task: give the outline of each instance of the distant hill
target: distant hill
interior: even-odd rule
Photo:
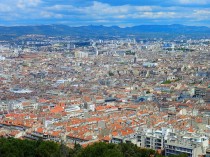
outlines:
[[[88,26],[72,27],[65,25],[50,25],[28,26],[12,26],[10,27],[0,26],[0,39],[5,38],[15,38],[23,35],[32,34],[39,34],[51,36],[67,36],[90,37],[109,37],[118,36],[123,37],[128,36],[153,37],[157,37],[157,35],[164,36],[162,37],[166,36],[175,37],[179,35],[185,35],[195,37],[205,37],[209,38],[210,36],[210,28],[203,26],[191,26],[179,25],[175,24],[173,25],[144,25],[129,27],[121,28],[117,26],[105,27],[107,26],[94,26],[92,25]]]

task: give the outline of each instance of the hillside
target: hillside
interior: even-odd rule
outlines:
[[[88,26],[72,27],[65,25],[40,25],[38,26],[16,26],[8,27],[0,26],[0,39],[7,38],[15,38],[23,35],[32,34],[40,34],[50,36],[74,36],[83,37],[100,38],[117,36],[122,37],[132,36],[147,37],[154,37],[158,35],[162,37],[175,37],[181,35],[186,35],[190,37],[206,37],[206,38],[210,37],[210,28],[202,26],[196,26],[174,25],[144,25],[129,27],[121,28],[117,26],[105,27],[107,26],[94,26],[92,25]]]
[[[144,149],[140,148],[135,145],[130,143],[126,144],[125,143],[121,144],[109,144],[100,142],[83,148],[80,145],[76,144],[75,145],[73,149],[69,148],[64,145],[60,145],[60,144],[48,141],[43,141],[37,140],[39,141],[22,140],[11,138],[0,138],[0,156],[3,157],[151,157],[149,156],[164,157],[155,151],[150,149]],[[180,155],[174,155],[171,157],[184,157],[186,156],[182,154]]]

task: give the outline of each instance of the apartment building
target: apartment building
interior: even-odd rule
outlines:
[[[165,141],[164,145],[165,151],[165,155],[167,156],[171,155],[175,155],[184,153],[188,155],[188,157],[197,157],[201,155],[205,155],[206,154],[206,150],[208,147],[208,138],[200,136],[195,136],[187,137],[183,136],[178,136],[174,135],[176,136],[170,136],[168,140]]]
[[[180,133],[180,132],[170,128],[163,128],[159,130],[145,128],[141,128],[141,129],[136,135],[131,138],[124,138],[119,136],[117,137],[113,137],[111,141],[113,143],[117,143],[115,144],[122,143],[131,142],[135,144],[140,147],[145,148],[165,151],[165,156],[182,154],[186,154],[190,157],[197,157],[201,155],[205,155],[207,149],[209,145],[208,143],[209,141],[208,137],[205,136],[201,134],[192,133],[190,132],[184,131]]]

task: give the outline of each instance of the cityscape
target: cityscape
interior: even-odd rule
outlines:
[[[14,26],[5,22],[0,28],[0,138],[39,141],[51,141],[55,143],[62,144],[69,148],[74,148],[76,143],[83,148],[102,142],[110,144],[133,144],[137,147],[156,151],[160,155],[167,156],[184,154],[188,157],[210,157],[210,29],[208,24],[199,23],[206,26],[191,26],[179,24],[153,24],[128,27],[94,25],[73,27],[66,25],[56,25],[49,23],[39,26],[35,23],[29,23],[35,26]],[[35,7],[35,1],[29,1],[28,7]],[[0,155],[4,155],[3,148],[0,140]],[[208,0],[201,5],[208,7]],[[93,3],[99,5],[99,1]]]

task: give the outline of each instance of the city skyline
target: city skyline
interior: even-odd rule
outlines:
[[[27,25],[57,24],[63,24],[71,26],[94,25],[102,25],[109,26],[116,25],[122,27],[132,26],[139,25],[160,25],[179,24],[201,26],[205,26],[210,27],[210,0],[177,0],[165,1],[163,2],[159,0],[150,0],[146,2],[140,2],[136,0],[124,0],[120,1],[102,0],[93,1],[91,0],[72,0],[68,1],[60,0],[56,1],[42,0],[9,0],[0,3],[0,11],[1,25],[4,26]]]

